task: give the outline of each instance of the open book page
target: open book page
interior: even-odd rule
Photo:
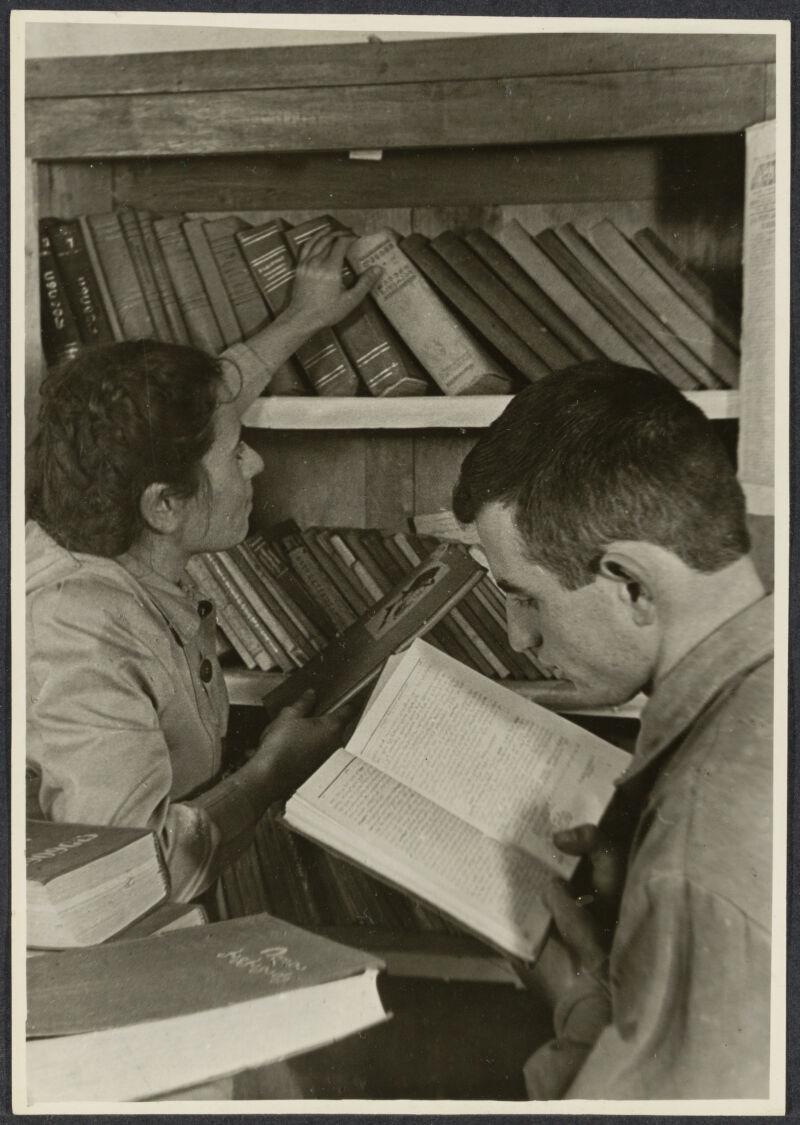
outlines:
[[[413,789],[474,828],[497,841],[517,846],[564,875],[574,870],[575,860],[556,851],[552,843],[553,832],[577,823],[596,822],[611,797],[614,781],[630,762],[627,754],[553,713],[518,696],[418,639],[407,651],[364,716],[347,747],[349,753],[368,762],[395,781]]]
[[[534,956],[550,918],[538,896],[551,873],[544,864],[515,847],[503,845],[427,798],[341,749],[304,785],[286,807],[287,822],[429,902],[504,949],[526,959]]]

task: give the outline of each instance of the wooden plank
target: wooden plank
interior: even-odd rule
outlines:
[[[764,120],[774,119],[776,115],[776,67],[773,62],[765,67],[765,101]]]
[[[775,59],[775,41],[772,35],[656,35],[559,33],[486,36],[463,36],[417,41],[295,47],[173,52],[27,61],[26,70],[26,97],[31,98],[90,96],[113,94],[384,84],[469,79],[712,66],[766,62]]]
[[[39,215],[52,215],[62,218],[73,218],[83,214],[107,211],[114,206],[113,175],[112,166],[106,162],[82,162],[78,163],[42,163],[41,168],[39,199]]]
[[[735,132],[763,118],[763,67],[745,66],[637,72],[611,75],[340,87],[333,98],[329,89],[311,88],[287,90],[83,98],[35,99],[28,102],[27,135],[30,156],[43,159],[81,159],[314,150],[391,148],[524,143]]]
[[[489,426],[508,404],[509,396],[466,396],[448,397],[443,395],[388,399],[291,397],[258,398],[245,415],[246,425],[255,429],[278,431],[317,431],[477,429]],[[738,417],[739,393],[732,390],[703,390],[685,392],[687,399],[696,403],[710,419],[732,419]]]
[[[407,434],[394,432],[377,435],[369,434],[365,449],[365,514],[366,526],[397,530],[405,529],[408,518],[414,513],[414,457],[413,444]]]
[[[475,443],[479,435],[474,432],[439,433],[431,431],[414,435],[415,481],[414,512],[420,514],[452,509],[452,493],[463,459]]]
[[[225,211],[306,209],[319,207],[323,200],[328,210],[347,208],[391,208],[417,206],[422,199],[429,206],[475,206],[490,200],[499,203],[537,203],[555,199],[571,201],[655,198],[668,156],[663,148],[674,142],[633,141],[599,145],[493,146],[477,148],[423,150],[386,150],[379,161],[352,160],[346,153],[298,153],[196,158],[189,176],[181,159],[129,160],[118,167],[114,184],[120,197],[135,206],[149,206],[157,210]]]

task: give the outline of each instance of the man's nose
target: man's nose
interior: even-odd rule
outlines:
[[[538,615],[535,610],[514,604],[510,599],[506,606],[507,630],[510,646],[514,651],[522,652],[528,649],[538,650],[542,643],[542,637],[539,626]]]

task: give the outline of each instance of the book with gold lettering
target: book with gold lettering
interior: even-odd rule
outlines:
[[[153,937],[55,953],[28,960],[26,1072],[30,1104],[72,1101],[124,1101],[155,1097],[301,1053],[349,1036],[387,1018],[376,987],[381,962],[374,957],[309,933],[264,913],[234,920],[176,930]]]
[[[552,841],[553,832],[584,822],[595,823],[613,794],[614,783],[628,765],[629,755],[562,717],[526,699],[417,639],[399,659],[374,694],[353,736],[286,802],[285,821],[289,826],[383,880],[424,901],[503,952],[530,961],[537,957],[551,919],[541,894],[552,876],[570,877],[578,861],[557,851]]]
[[[59,948],[92,944],[103,941],[127,926],[167,896],[169,883],[155,834],[147,829],[69,824],[30,819],[26,825],[27,945],[41,948]]]

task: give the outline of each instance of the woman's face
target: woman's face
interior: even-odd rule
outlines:
[[[206,477],[195,496],[186,502],[185,513],[179,533],[183,550],[189,555],[227,549],[241,542],[247,534],[249,517],[252,506],[252,480],[263,468],[263,461],[241,438],[241,420],[232,404],[222,404],[217,407],[214,418],[215,437],[212,445],[201,461]]]

